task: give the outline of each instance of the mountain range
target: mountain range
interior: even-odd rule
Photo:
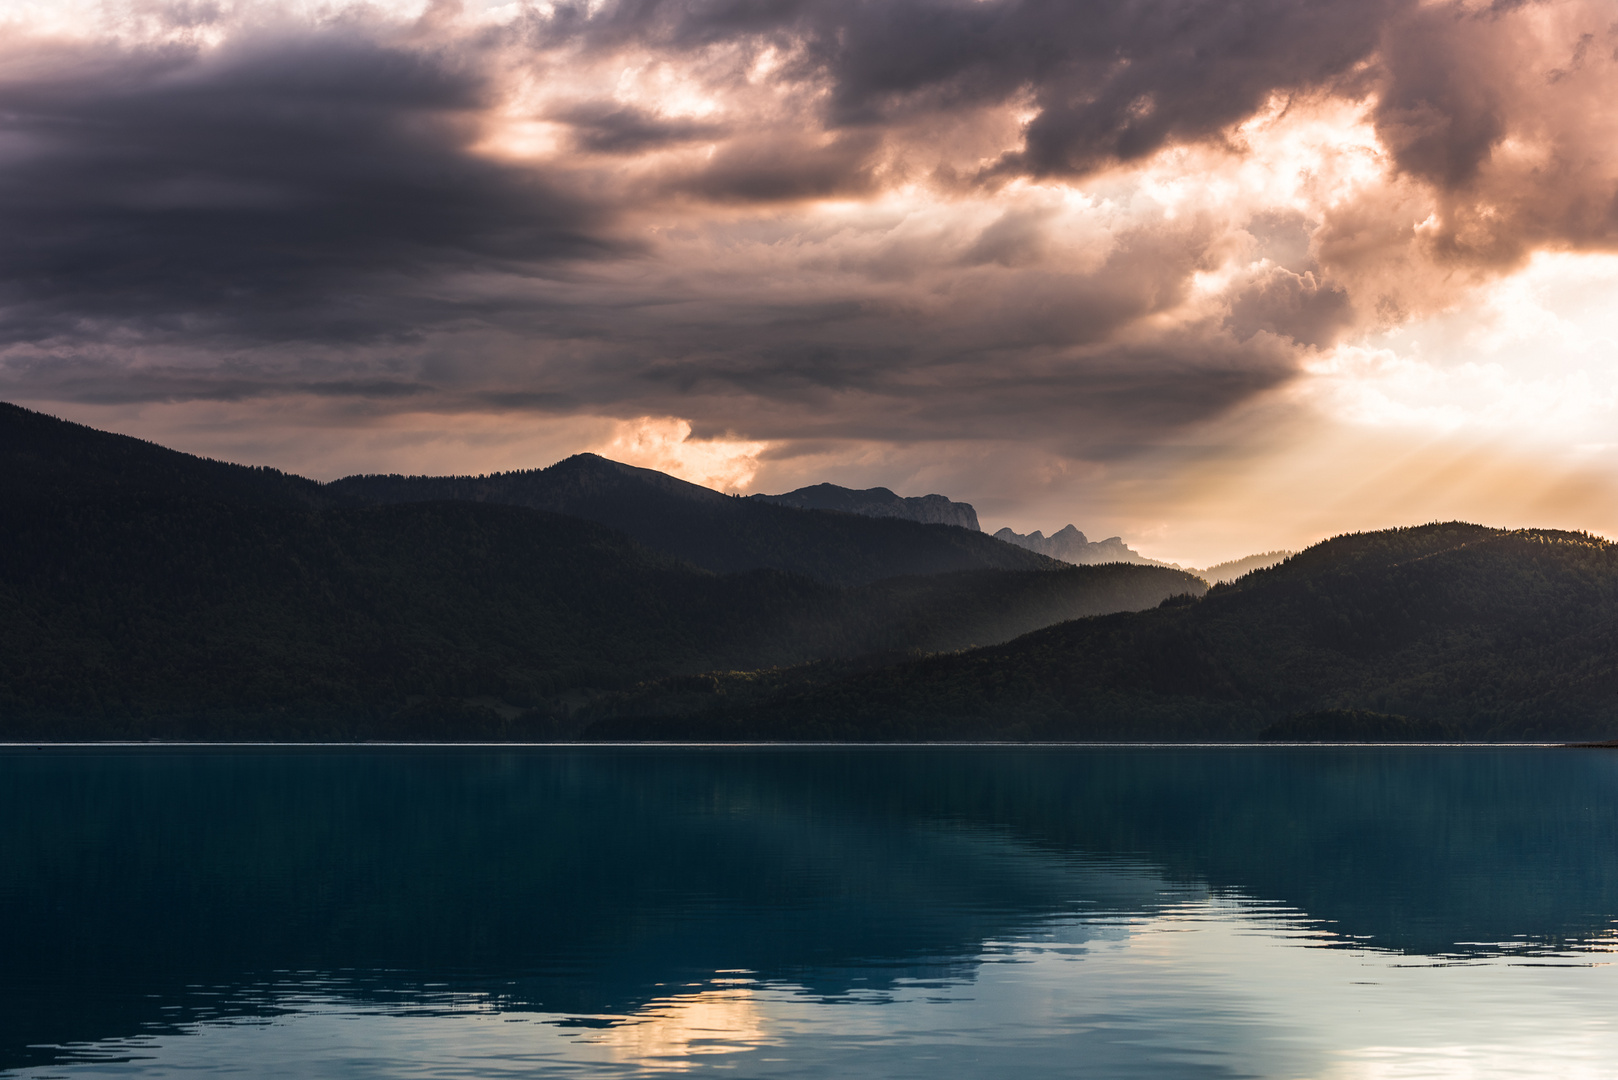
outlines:
[[[1092,542],[1071,523],[1047,538],[1039,529],[1030,534],[1018,534],[1008,527],[994,533],[996,539],[1075,565],[1089,565],[1112,562],[1124,562],[1151,565],[1168,565],[1146,558],[1128,547],[1120,537],[1114,536],[1101,541]]]
[[[1274,552],[1218,567],[1234,579],[1214,585],[1177,568],[1116,562],[1076,567],[963,527],[732,497],[588,454],[544,469],[482,477],[352,477],[329,485],[268,469],[214,462],[0,404],[0,738],[1121,739],[1381,738],[1602,739],[1618,734],[1618,546],[1583,533],[1446,523],[1337,537],[1286,558]]]
[[[1074,617],[1147,606],[1205,586],[1191,574],[1138,567],[1071,568],[962,528],[789,508],[721,495],[653,472],[582,454],[543,471],[476,478],[356,478],[325,485],[276,471],[215,462],[0,404],[0,738],[129,737],[292,738],[549,736],[578,703],[643,682],[732,669],[755,671],[819,664],[863,669],[909,655],[989,644]]]
[[[901,515],[821,512],[816,508],[731,496],[660,473],[615,462],[592,454],[578,454],[547,468],[474,477],[352,476],[326,485],[324,491],[355,503],[392,504],[452,501],[520,506],[581,518],[612,528],[641,543],[718,574],[766,568],[807,576],[830,584],[857,585],[896,576],[988,569],[1033,571],[1057,569],[1060,563],[995,540],[972,527],[948,523],[930,524]]]
[[[1128,547],[1121,537],[1116,536],[1100,541],[1090,541],[1074,525],[1070,524],[1047,538],[1039,529],[1030,534],[1019,534],[1008,528],[1003,528],[993,534],[996,539],[1075,565],[1092,565],[1115,562],[1181,568],[1177,565],[1148,558]],[[1255,570],[1268,568],[1289,558],[1294,552],[1278,550],[1254,555],[1217,564],[1206,569],[1187,568],[1189,572],[1212,584],[1233,581]]]
[[[977,532],[980,528],[977,513],[972,504],[951,500],[937,493],[919,497],[901,497],[886,488],[856,490],[824,483],[777,495],[753,494],[752,499],[805,509],[830,510],[870,517],[897,518],[931,524],[950,524]],[[1092,542],[1071,523],[1047,538],[1039,529],[1029,534],[1020,534],[1006,526],[993,534],[995,539],[1072,565],[1093,565],[1116,562],[1182,568],[1177,565],[1149,558],[1130,548],[1119,535]],[[1272,551],[1214,565],[1204,570],[1185,568],[1210,583],[1228,582],[1254,570],[1272,566],[1293,554],[1289,551]]]

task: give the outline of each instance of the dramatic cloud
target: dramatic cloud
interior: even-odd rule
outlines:
[[[276,33],[215,46],[14,43],[0,97],[6,135],[0,170],[0,215],[8,241],[0,252],[0,285],[7,309],[0,331],[9,341],[99,340],[107,333],[133,333],[139,339],[339,342],[408,336],[426,325],[462,318],[458,295],[435,287],[451,273],[514,270],[613,249],[595,228],[601,210],[532,171],[491,162],[468,151],[491,93],[470,59],[391,45],[350,26],[314,33]]]
[[[0,395],[157,436],[228,413],[244,447],[294,445],[253,427],[375,429],[378,455],[414,424],[435,447],[456,427],[484,433],[451,456],[466,470],[500,424],[525,448],[536,424],[607,450],[740,486],[825,478],[946,489],[1031,528],[1081,498],[1112,527],[1149,531],[1187,504],[1183,478],[1250,471],[1324,422],[1382,445],[1487,425],[1503,399],[1558,393],[1531,335],[1490,361],[1512,371],[1492,383],[1458,374],[1473,359],[1433,347],[1434,332],[1463,311],[1496,322],[1547,258],[1598,260],[1618,245],[1618,27],[1607,4],[1381,0],[628,0],[602,3],[333,5],[132,1],[0,8]],[[325,438],[325,458],[277,461],[323,474],[390,465]],[[1580,370],[1598,386],[1618,357],[1592,346]],[[1473,403],[1434,412],[1434,385]],[[486,468],[518,464],[489,449]],[[1559,262],[1568,281],[1595,274]]]

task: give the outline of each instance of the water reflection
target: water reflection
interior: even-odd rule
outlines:
[[[543,750],[18,750],[0,753],[0,1068],[151,1073],[218,1069],[250,1057],[260,1075],[602,1075],[743,1068],[746,1075],[974,1076],[1016,1068],[1067,1073],[1082,1058],[1092,1075],[1496,1075],[1538,1055],[1568,1076],[1618,1050],[1605,1014],[1614,986],[1605,967],[1618,914],[1618,769],[1610,756],[1550,750],[616,749]]]
[[[683,1070],[692,1067],[700,1055],[736,1053],[768,1044],[765,1018],[751,986],[722,986],[650,1002],[631,1018],[600,1018],[605,1022],[599,1030],[578,1041],[607,1048],[611,1059],[621,1062]]]

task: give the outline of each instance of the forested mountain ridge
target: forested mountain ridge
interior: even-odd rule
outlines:
[[[468,501],[365,505],[299,477],[207,461],[10,408],[0,415],[0,738],[547,738],[566,730],[566,713],[583,696],[712,669],[763,669],[872,654],[960,648],[1003,640],[1050,622],[1122,607],[1144,607],[1203,584],[1189,575],[1127,567],[1015,572],[978,571],[841,588],[774,570],[717,575],[655,551],[597,523],[529,508]]]
[[[347,499],[317,482],[269,468],[232,464],[194,456],[131,437],[113,434],[0,402],[0,492],[11,498],[44,495],[64,501],[159,494],[268,505],[316,507],[346,504]]]
[[[855,490],[823,482],[778,495],[756,494],[749,497],[755,500],[806,509],[831,510],[873,517],[894,517],[930,524],[956,525],[971,531],[981,531],[975,508],[970,503],[958,502],[937,494],[903,497],[886,488]]]
[[[1081,620],[1041,630],[1004,645],[919,661],[800,688],[739,710],[713,710],[653,721],[603,719],[596,733],[701,737],[905,739],[1000,738],[1097,739],[1249,739],[1277,721],[1302,713],[1361,709],[1441,723],[1466,738],[1572,738],[1618,734],[1618,546],[1588,535],[1547,530],[1504,531],[1456,522],[1338,537],[1206,594],[1148,611]]]
[[[474,477],[353,476],[325,485],[329,492],[370,502],[468,500],[525,506],[592,520],[618,530],[648,546],[719,573],[765,568],[801,574],[837,585],[858,585],[890,577],[982,569],[1055,570],[1064,564],[962,527],[779,505],[766,500],[733,497],[652,471],[618,463],[592,454],[578,454],[547,468]]]

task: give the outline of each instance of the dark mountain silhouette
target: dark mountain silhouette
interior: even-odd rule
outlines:
[[[1196,598],[1172,599],[1153,611],[1076,620],[997,646],[789,688],[757,705],[660,720],[602,719],[595,734],[740,735],[757,738],[864,739],[1024,738],[1073,739],[1246,739],[1296,716],[1323,730],[1332,710],[1391,714],[1417,729],[1485,739],[1565,739],[1618,734],[1618,545],[1585,534],[1542,530],[1503,531],[1460,522],[1341,536]]]
[[[498,503],[529,507],[584,518],[616,529],[647,546],[719,573],[765,568],[806,575],[836,585],[862,584],[889,577],[982,569],[1019,570],[1057,569],[1060,564],[963,527],[796,508],[760,500],[728,496],[654,471],[625,465],[591,454],[579,454],[545,469],[470,477],[355,476],[326,485],[329,492],[371,502],[394,503],[446,500]]]
[[[363,505],[357,495],[275,472],[208,461],[8,407],[0,408],[0,738],[153,737],[544,737],[557,733],[580,696],[713,669],[762,668],[991,643],[1079,614],[1149,606],[1199,583],[1187,575],[1135,567],[964,573],[890,580],[848,590],[776,570],[717,575],[643,546],[595,522],[524,507],[464,501]],[[865,520],[765,507],[799,519]],[[964,530],[874,522],[967,536]],[[709,492],[722,508],[740,502]]]
[[[756,500],[803,509],[828,510],[881,518],[899,518],[927,524],[954,525],[974,531],[981,531],[975,509],[971,504],[953,501],[942,495],[934,494],[915,497],[901,497],[885,487],[857,490],[823,483],[776,495],[757,494],[750,497]]]
[[[226,500],[243,505],[319,507],[343,504],[346,498],[317,482],[268,468],[237,465],[201,458],[127,436],[113,434],[0,402],[0,483],[9,493],[34,497],[45,492],[74,502],[114,497],[126,499],[149,495]]]

